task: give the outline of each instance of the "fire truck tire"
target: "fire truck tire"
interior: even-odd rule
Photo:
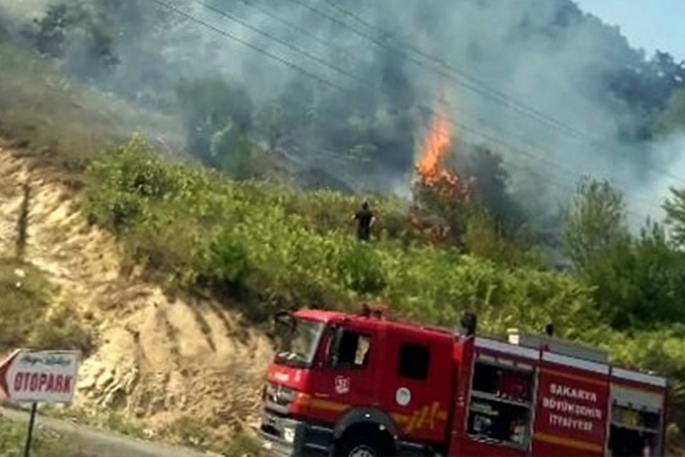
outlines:
[[[389,451],[385,447],[381,439],[374,439],[374,437],[366,437],[351,436],[342,439],[335,447],[334,457],[390,457]]]

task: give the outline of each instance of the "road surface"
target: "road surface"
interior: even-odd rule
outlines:
[[[75,424],[69,421],[48,418],[39,415],[36,419],[36,427],[38,427],[74,437],[78,440],[80,449],[84,452],[95,457],[206,457],[210,455],[189,449],[154,443],[105,432],[94,428]],[[22,421],[28,425],[29,413],[0,407],[0,415],[16,421]]]

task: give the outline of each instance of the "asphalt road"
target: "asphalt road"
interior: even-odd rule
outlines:
[[[36,421],[36,427],[58,432],[67,436],[73,436],[78,443],[78,447],[84,452],[95,457],[204,457],[211,455],[188,449],[154,443],[105,432],[94,428],[76,424],[67,421],[37,416]],[[29,413],[22,411],[18,411],[4,408],[0,408],[0,415],[13,420],[25,422],[28,426]]]

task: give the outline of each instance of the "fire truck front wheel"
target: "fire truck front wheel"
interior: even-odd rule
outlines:
[[[348,436],[342,439],[335,447],[334,457],[387,457],[391,455],[391,450],[381,437],[370,437]]]

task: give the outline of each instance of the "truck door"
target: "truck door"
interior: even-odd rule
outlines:
[[[322,369],[312,373],[311,385],[317,389],[313,394],[312,411],[312,418],[331,423],[335,423],[345,411],[354,407],[365,407],[372,406],[377,398],[377,392],[379,388],[378,375],[378,361],[382,355],[381,342],[379,338],[377,329],[354,322],[349,322],[342,325],[324,344],[328,345],[329,358]]]
[[[438,442],[444,441],[446,434],[446,427],[450,405],[450,388],[453,372],[452,353],[453,347],[451,338],[429,340],[424,334],[410,332],[393,332],[388,334],[387,348],[383,362],[384,384],[382,393],[384,408],[388,410],[398,427],[401,438],[407,441]]]

